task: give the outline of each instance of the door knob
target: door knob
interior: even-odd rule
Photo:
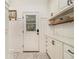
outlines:
[[[52,45],[55,45],[55,41],[53,39],[52,41]]]
[[[39,29],[37,29],[37,32],[39,32]]]
[[[39,29],[37,29],[37,35],[39,35]]]

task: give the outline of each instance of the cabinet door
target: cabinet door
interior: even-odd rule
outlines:
[[[52,59],[64,59],[62,58],[63,56],[63,46],[61,42],[54,40],[53,39],[49,38],[50,41],[48,46],[47,51],[51,58]]]
[[[75,59],[73,57],[66,53],[64,53],[64,59]]]
[[[49,4],[50,6],[50,13],[53,13],[53,15],[57,12],[58,8],[58,0],[50,0]]]
[[[52,40],[52,50],[53,52],[52,53],[53,59],[63,59],[63,43],[60,42],[55,40]]]
[[[63,9],[63,8],[68,6],[68,0],[59,0],[58,4],[59,2],[59,9]]]
[[[53,50],[52,49],[51,38],[47,37],[47,52],[51,58],[52,59],[53,59],[52,56]]]
[[[74,48],[65,44],[64,45],[64,59],[74,59]]]

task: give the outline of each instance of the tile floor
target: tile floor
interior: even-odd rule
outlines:
[[[19,53],[16,57],[15,59],[49,59],[49,58],[46,53]]]

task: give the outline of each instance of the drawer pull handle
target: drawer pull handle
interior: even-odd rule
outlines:
[[[69,53],[73,54],[75,53],[70,50],[68,50]]]
[[[53,39],[52,41],[52,45],[55,45],[55,41]]]

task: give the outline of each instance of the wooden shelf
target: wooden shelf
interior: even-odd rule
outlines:
[[[48,25],[56,25],[66,23],[74,21],[74,8],[72,7],[73,8],[69,8],[62,12],[57,14],[57,15],[50,19],[49,18],[49,22],[50,24]]]
[[[51,25],[57,25],[65,23],[73,22],[75,20],[70,20],[68,21],[63,22],[52,24],[48,24]]]
[[[57,11],[55,15],[48,19],[50,20],[60,15],[61,14],[62,14],[68,11],[69,13],[70,11],[68,10],[74,9],[74,5],[70,5],[72,6],[68,6],[61,10],[61,9]]]

